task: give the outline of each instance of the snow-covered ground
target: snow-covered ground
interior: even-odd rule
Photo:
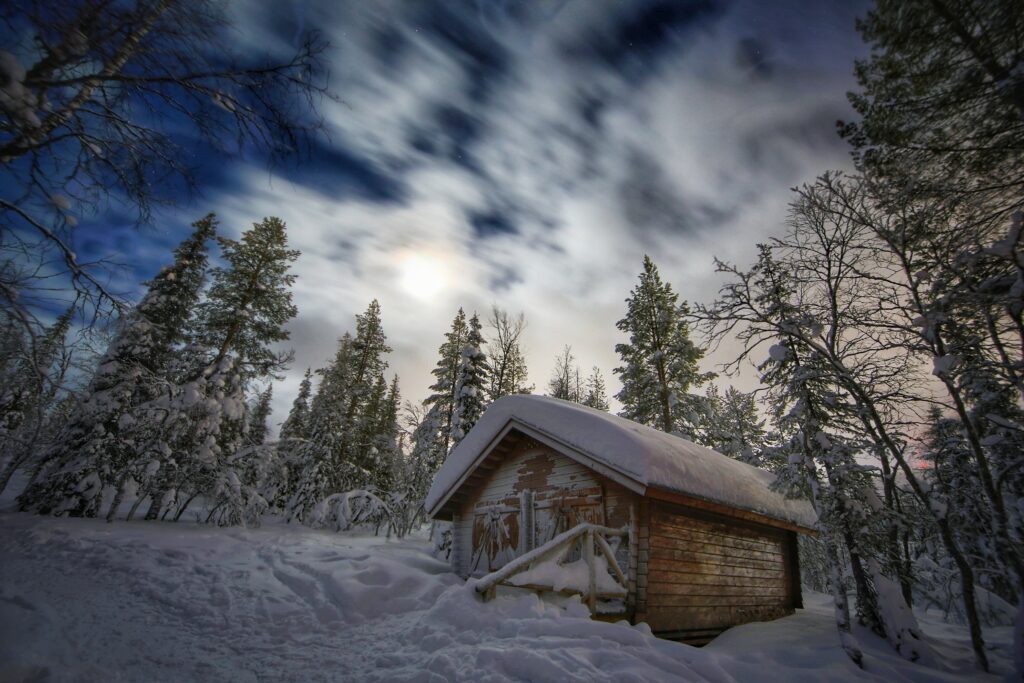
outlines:
[[[594,622],[575,598],[560,608],[530,595],[503,595],[485,604],[441,562],[430,557],[424,542],[345,537],[272,521],[259,529],[217,528],[186,523],[114,522],[44,518],[9,512],[0,514],[0,681],[470,681],[482,683],[504,681],[957,681],[1000,680],[973,672],[965,629],[932,622],[923,624],[948,670],[940,671],[902,662],[883,641],[859,631],[868,670],[860,673],[840,651],[825,596],[805,595],[808,608],[787,619],[731,629],[703,650],[653,638],[644,626]],[[1006,672],[1010,667],[1002,649],[1009,640],[1009,628],[989,631],[995,664]]]

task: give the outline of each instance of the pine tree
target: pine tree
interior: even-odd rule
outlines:
[[[256,400],[250,410],[250,417],[246,432],[246,444],[253,446],[259,446],[265,444],[269,431],[268,421],[271,414],[272,385],[268,385],[266,389],[258,394]]]
[[[352,352],[349,358],[350,366],[347,395],[348,403],[345,414],[345,430],[340,440],[340,449],[337,455],[337,471],[343,474],[337,484],[337,492],[345,491],[354,488],[364,488],[369,485],[375,467],[369,443],[373,438],[365,432],[376,424],[377,413],[385,397],[387,386],[383,374],[388,366],[384,356],[392,350],[386,343],[386,336],[383,330],[379,303],[374,299],[363,314],[356,316],[356,334],[352,341]]]
[[[204,301],[199,307],[198,323],[195,328],[194,340],[198,347],[209,352],[201,360],[201,368],[214,368],[229,354],[234,355],[246,377],[267,377],[283,368],[290,354],[276,353],[271,346],[288,339],[289,335],[284,326],[298,312],[292,301],[291,287],[297,277],[288,271],[301,252],[288,249],[285,223],[276,217],[268,217],[245,232],[239,241],[218,237],[226,267],[212,269],[212,283]]]
[[[741,392],[730,386],[722,396],[714,385],[710,385],[705,395],[705,410],[700,421],[697,425],[697,436],[700,443],[728,456],[756,466],[762,465],[761,454],[765,446],[766,436],[765,421],[759,417],[754,395]]]
[[[277,499],[281,503],[286,504],[295,492],[296,480],[300,473],[301,467],[298,458],[299,451],[309,438],[310,424],[310,400],[312,392],[312,370],[307,368],[296,397],[285,421],[282,423],[276,449],[277,462],[280,469],[280,482]]]
[[[486,356],[482,350],[483,340],[478,316],[474,314],[470,320],[466,343],[462,351],[459,369],[456,380],[451,433],[451,445],[453,449],[469,432],[482,415],[486,407],[485,390],[489,377],[490,371]]]
[[[586,381],[586,395],[581,403],[586,406],[607,412],[610,408],[607,397],[604,378],[599,368],[594,366],[591,374]]]
[[[947,205],[966,203],[973,233],[991,217],[1003,215],[1019,207],[1019,189],[1024,181],[1020,140],[1024,134],[1024,78],[1020,70],[1020,28],[1024,23],[1024,8],[1014,0],[975,2],[971,0],[880,0],[857,25],[871,49],[870,58],[858,61],[855,70],[860,89],[848,95],[861,120],[841,130],[854,146],[859,168],[872,178],[884,178],[887,192],[923,201]]]
[[[148,285],[147,293],[136,307],[124,318],[89,384],[51,449],[43,455],[45,468],[36,484],[25,491],[19,500],[23,509],[83,516],[96,516],[100,512],[101,495],[105,489],[114,488],[115,498],[110,509],[114,514],[128,477],[142,475],[134,468],[154,447],[154,433],[161,430],[142,406],[159,398],[164,391],[173,355],[196,304],[205,276],[207,260],[207,243],[215,234],[216,220],[212,214],[193,224],[194,232],[175,250],[175,262],[162,270]]]
[[[380,460],[382,454],[378,450],[378,438],[387,398],[388,385],[382,373],[376,379],[358,415],[358,420],[352,435],[352,449],[354,470],[360,473],[358,479],[352,483],[352,488],[366,489],[373,487],[382,467]]]
[[[295,440],[301,441],[308,438],[310,413],[310,407],[309,403],[312,392],[312,370],[308,367],[299,386],[299,391],[293,403],[288,416],[281,426],[279,437],[279,441],[283,443]]]
[[[288,504],[289,517],[305,523],[317,505],[332,492],[341,490],[336,456],[341,450],[347,427],[346,412],[349,402],[348,394],[352,367],[353,343],[351,335],[346,332],[341,338],[334,358],[330,364],[318,372],[321,376],[321,381],[312,402],[309,415],[308,438],[296,450],[294,490]]]
[[[457,380],[462,361],[462,352],[467,342],[469,331],[466,322],[464,311],[460,308],[452,324],[450,331],[445,334],[445,340],[439,348],[439,360],[432,373],[436,380],[430,387],[432,393],[424,402],[433,414],[432,424],[436,424],[441,447],[446,456],[453,446],[452,437]]]
[[[156,519],[161,508],[175,500],[167,501],[168,488],[176,493],[176,518],[181,516],[192,499],[205,494],[214,504],[219,523],[238,523],[249,516],[249,500],[261,505],[249,488],[238,485],[239,472],[249,466],[236,455],[243,443],[246,412],[245,390],[250,381],[269,378],[284,368],[291,354],[273,351],[273,346],[289,338],[285,325],[296,313],[290,289],[296,276],[288,271],[300,252],[288,248],[284,221],[270,216],[243,233],[239,241],[218,238],[226,266],[212,269],[212,282],[192,327],[192,341],[183,369],[185,385],[167,404],[165,453],[174,461],[154,494],[147,519]]]
[[[623,405],[622,416],[670,433],[678,431],[692,432],[692,421],[696,400],[687,392],[711,377],[698,371],[698,362],[705,353],[691,341],[686,317],[690,314],[686,302],[680,303],[670,284],[662,282],[656,265],[645,255],[640,281],[627,300],[627,314],[617,324],[618,329],[630,335],[629,343],[615,345],[624,365],[614,369],[621,379],[624,388],[615,396]]]
[[[401,398],[397,374],[391,381],[376,413],[371,436],[370,447],[373,454],[370,485],[382,497],[390,496],[398,482],[397,472],[400,468],[401,459],[399,413]]]

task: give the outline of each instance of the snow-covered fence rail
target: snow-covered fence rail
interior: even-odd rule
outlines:
[[[588,523],[581,523],[531,551],[511,561],[500,569],[483,577],[476,583],[475,590],[488,600],[494,597],[499,584],[544,591],[557,591],[580,594],[585,597],[591,613],[596,613],[598,598],[625,598],[627,593],[626,578],[606,537],[625,537],[626,531]],[[583,542],[582,560],[563,564],[562,560],[570,553],[577,541]],[[595,546],[600,553],[599,557],[595,555]],[[586,571],[584,579],[581,569]]]

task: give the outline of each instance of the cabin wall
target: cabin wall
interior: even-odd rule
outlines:
[[[791,613],[800,602],[795,533],[746,523],[688,508],[645,500],[639,518],[638,586],[636,620],[647,622],[656,634],[720,629],[743,623],[774,619]]]
[[[484,481],[468,494],[453,517],[453,568],[462,577],[485,574],[581,522],[591,522],[618,528],[629,526],[634,493],[550,448],[528,437],[520,437]],[[620,565],[624,570],[630,565],[630,548],[627,543],[617,553]]]

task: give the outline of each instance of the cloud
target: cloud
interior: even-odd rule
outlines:
[[[563,344],[571,344],[584,370],[598,364],[616,391],[614,344],[625,339],[615,326],[647,252],[684,299],[709,300],[722,282],[713,270],[713,256],[744,263],[753,259],[755,244],[782,229],[790,187],[847,161],[847,152],[833,131],[834,120],[848,112],[844,94],[852,85],[852,59],[862,53],[852,19],[862,8],[841,4],[564,0],[530,3],[454,2],[399,2],[304,4],[268,38],[284,42],[301,25],[321,27],[336,45],[331,82],[342,101],[324,109],[331,140],[320,144],[308,166],[274,171],[239,163],[220,170],[232,181],[207,197],[229,227],[236,231],[270,213],[286,219],[292,243],[301,250],[295,296],[300,314],[290,327],[297,360],[285,386],[275,393],[275,419],[283,420],[305,366],[321,367],[371,299],[379,298],[404,396],[417,401],[425,397],[438,346],[459,306],[485,314],[493,303],[527,315],[525,340],[531,381],[542,391]],[[260,4],[254,4],[246,35],[262,35]]]

